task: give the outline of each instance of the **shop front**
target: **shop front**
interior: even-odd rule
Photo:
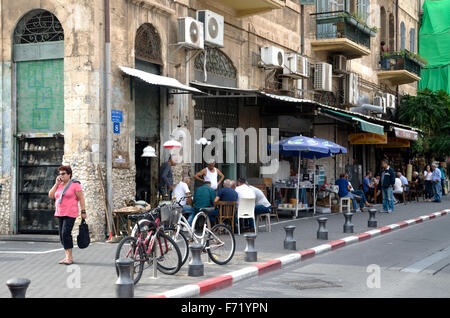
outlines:
[[[61,24],[53,14],[44,10],[34,10],[24,16],[18,24],[14,33],[13,57],[15,66],[17,131],[15,140],[17,181],[17,232],[23,234],[56,234],[58,227],[54,214],[55,202],[48,197],[48,191],[53,185],[57,176],[57,169],[63,162],[64,148],[64,33]]]

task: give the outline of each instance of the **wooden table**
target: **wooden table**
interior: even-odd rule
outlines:
[[[120,220],[124,218],[127,218],[127,235],[130,235],[132,230],[131,223],[131,222],[127,217],[128,215],[146,212],[150,211],[151,207],[149,204],[145,209],[133,206],[130,206],[118,209],[112,211],[113,215],[113,217],[115,220],[116,225],[116,229],[120,234]]]

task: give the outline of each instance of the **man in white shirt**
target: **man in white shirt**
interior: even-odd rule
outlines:
[[[180,203],[182,205],[183,209],[183,213],[194,213],[194,209],[192,206],[192,200],[190,191],[189,186],[191,182],[191,178],[189,177],[184,177],[183,180],[178,183],[175,187],[173,193],[176,198],[177,202],[182,198],[185,197]],[[186,197],[190,197],[188,198],[186,200]]]
[[[249,188],[252,189],[255,194],[255,215],[261,214],[270,213],[270,209],[271,205],[270,203],[265,196],[263,192],[259,189],[255,187],[250,185]]]

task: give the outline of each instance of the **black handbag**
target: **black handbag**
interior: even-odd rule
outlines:
[[[80,249],[83,249],[88,247],[90,243],[90,239],[89,232],[88,224],[86,223],[85,219],[82,219],[81,223],[79,226],[79,233],[77,237],[77,244]]]

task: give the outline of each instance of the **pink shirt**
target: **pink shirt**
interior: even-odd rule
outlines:
[[[79,214],[78,205],[78,199],[76,195],[76,192],[82,191],[81,184],[79,183],[72,183],[67,190],[64,195],[61,204],[58,204],[58,200],[64,188],[64,185],[60,184],[57,189],[55,193],[55,200],[56,208],[55,217],[61,217],[66,216],[68,217],[77,218]]]

